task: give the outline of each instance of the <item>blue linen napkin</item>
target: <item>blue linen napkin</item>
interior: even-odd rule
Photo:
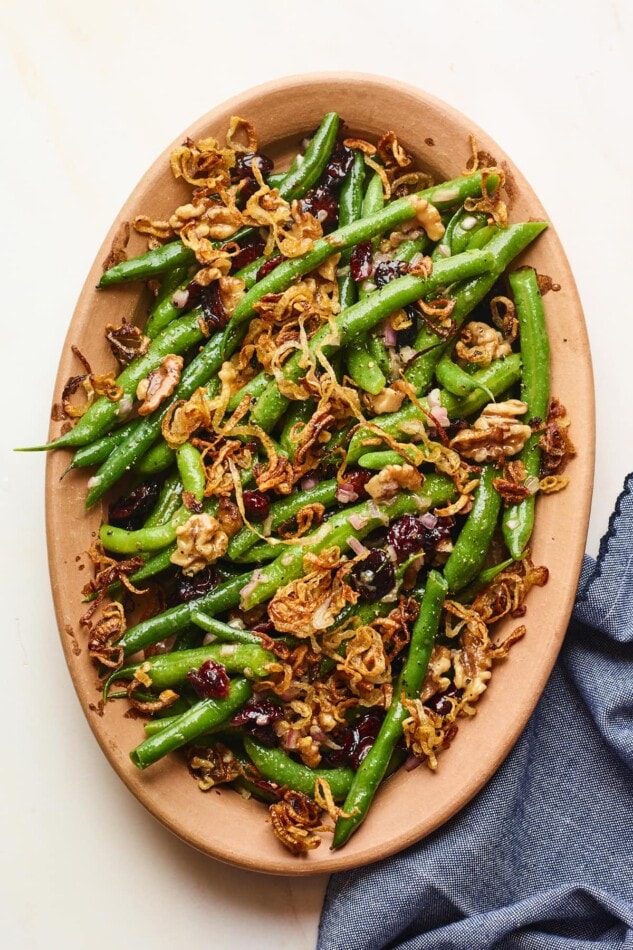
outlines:
[[[330,881],[320,923],[318,950],[584,950],[633,948],[633,474],[628,476],[596,559],[585,558],[572,620],[558,662],[531,719],[508,758],[487,785],[457,816],[423,841],[392,858],[361,869],[336,875]]]

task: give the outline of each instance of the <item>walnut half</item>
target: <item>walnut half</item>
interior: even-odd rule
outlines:
[[[184,362],[181,355],[169,354],[164,357],[159,366],[150,372],[147,377],[140,381],[137,388],[137,398],[142,401],[138,411],[141,416],[148,415],[156,410],[174,391],[179,382]]]
[[[377,502],[391,498],[401,490],[418,491],[422,484],[422,477],[417,469],[411,465],[407,463],[401,465],[392,464],[387,466],[371,478],[366,484],[365,489],[370,496]]]
[[[181,567],[185,575],[192,576],[201,570],[208,564],[213,563],[225,554],[228,544],[228,537],[216,519],[207,513],[193,515],[182,525],[177,530],[177,547],[171,558],[171,562]]]
[[[472,459],[477,463],[488,462],[503,462],[506,457],[518,454],[531,434],[531,427],[516,420],[527,412],[527,405],[520,400],[512,399],[499,403],[491,403],[486,406],[471,428],[462,430],[451,440],[450,447],[459,452],[461,456]]]

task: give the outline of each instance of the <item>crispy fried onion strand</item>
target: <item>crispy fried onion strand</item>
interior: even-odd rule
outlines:
[[[284,792],[282,801],[274,803],[269,806],[270,819],[273,831],[278,840],[295,855],[303,854],[318,847],[322,841],[317,833],[329,830],[327,826],[321,824],[321,808],[313,799],[300,792],[289,789]]]
[[[86,371],[85,374],[75,376],[68,379],[62,391],[61,404],[64,415],[69,418],[79,418],[88,410],[97,396],[104,396],[111,401],[115,402],[121,400],[123,396],[123,389],[116,382],[113,370],[106,374],[98,375],[93,373],[89,363],[76,346],[72,345],[71,350],[81,363]],[[80,404],[73,403],[72,398],[80,388],[85,392],[85,400]]]
[[[338,547],[332,547],[318,554],[307,553],[304,559],[304,576],[290,582],[279,589],[269,603],[268,614],[278,631],[291,633],[300,638],[314,637],[317,633],[332,625],[336,617],[346,604],[356,604],[359,595],[345,582],[345,577],[349,572],[351,563],[343,560]]]

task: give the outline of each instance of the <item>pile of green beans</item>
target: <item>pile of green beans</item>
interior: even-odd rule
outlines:
[[[341,121],[332,111],[288,170],[267,177],[282,199],[307,202],[329,188],[338,206],[338,223],[300,255],[260,274],[264,256],[231,275],[244,281],[244,292],[225,325],[206,338],[201,305],[185,313],[178,306],[199,266],[194,253],[178,239],[110,268],[100,279],[99,292],[129,281],[159,282],[157,299],[144,327],[149,348],[119,373],[120,399],[99,396],[70,430],[43,448],[72,450],[68,469],[90,469],[86,507],[118,494],[129,500],[158,480],[154,505],[131,525],[103,522],[98,537],[107,555],[117,560],[142,559],[107,591],[113,599],[154,582],[166,593],[166,608],[126,628],[116,641],[124,660],[105,680],[104,700],[144,692],[156,709],[131,759],[142,770],[172,751],[223,741],[245,765],[240,780],[258,796],[257,774],[269,784],[262,799],[278,801],[286,788],[311,797],[324,783],[342,806],[331,847],[341,848],[362,823],[386,776],[399,765],[407,701],[419,698],[448,597],[469,604],[494,578],[527,556],[534,522],[535,494],[508,505],[497,489],[502,469],[496,462],[461,456],[461,472],[470,474],[469,504],[455,507],[463,484],[446,464],[454,425],[469,427],[490,402],[520,397],[528,406],[523,421],[547,419],[549,400],[549,354],[545,314],[535,272],[529,267],[512,270],[512,262],[546,229],[546,222],[517,222],[501,228],[486,213],[469,211],[468,201],[500,187],[501,173],[474,173],[430,186],[413,196],[385,197],[382,174],[369,172],[362,149],[341,145]],[[328,747],[365,712],[352,692],[345,722],[332,731],[321,750],[325,764],[311,768],[290,743],[267,744],[239,718],[262,694],[282,716],[285,700],[272,690],[270,679],[282,659],[307,642],[304,628],[275,630],[266,610],[277,592],[297,582],[333,547],[339,550],[354,596],[322,632],[377,622],[414,591],[420,605],[377,736],[361,762],[328,766]],[[162,425],[167,414],[201,388],[207,400],[218,394],[218,371],[240,348],[259,304],[315,272],[336,254],[338,304],[332,316],[272,373],[254,361],[243,383],[232,391],[218,435],[235,409],[245,406],[239,438],[256,442],[250,466],[241,468],[228,505],[240,523],[225,531],[226,543],[186,575],[177,565],[178,546],[193,517],[206,518],[223,530],[227,498],[208,491],[209,431],[204,427],[176,449],[162,439]],[[294,471],[300,436],[313,421],[319,396],[292,400],[289,394],[304,383],[310,359],[317,374],[333,372],[335,385],[355,391],[358,409],[330,427],[316,447],[312,472],[299,471],[292,491],[262,493],[257,486],[272,445],[280,463]],[[519,339],[508,356],[475,366],[457,355],[460,329],[468,320],[492,321],[485,301],[507,280],[519,323]],[[404,564],[390,538],[403,523],[420,525],[446,507],[455,512],[446,547],[421,556],[422,542]],[[171,353],[183,356],[185,365],[173,392],[149,415],[134,414],[138,387]],[[381,563],[392,563],[392,586],[378,597],[354,569],[376,552]],[[393,264],[389,279],[362,281],[355,275],[355,248],[371,248],[373,273]],[[536,431],[517,455],[533,485],[539,474],[541,451]],[[224,692],[202,694],[196,685],[204,670],[220,669],[229,679]],[[319,677],[344,670],[345,637],[338,653],[321,655]],[[421,209],[427,201],[445,226],[441,240],[431,241]],[[417,476],[383,496],[375,490],[387,472]],[[450,300],[450,314],[441,326],[426,317],[438,297]],[[243,247],[259,235],[251,226],[240,228],[231,239]],[[300,519],[309,512],[316,520],[298,535]],[[203,575],[212,578],[206,588],[196,585]],[[348,162],[336,181],[337,163]],[[318,652],[319,633],[309,641]]]

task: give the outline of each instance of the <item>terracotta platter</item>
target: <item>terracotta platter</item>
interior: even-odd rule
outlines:
[[[533,547],[534,562],[550,567],[550,583],[529,593],[526,637],[514,646],[508,659],[496,667],[490,687],[472,720],[460,722],[458,737],[441,757],[436,775],[422,766],[409,774],[401,770],[382,788],[364,825],[341,852],[330,852],[326,836],[320,848],[300,860],[288,854],[272,835],[264,806],[228,790],[201,793],[177,754],[141,773],[131,763],[128,752],[142,739],[142,723],[124,716],[126,704],[113,702],[100,711],[97,678],[80,629],[81,590],[87,578],[84,557],[105,510],[84,511],[86,473],[72,472],[59,482],[70,458],[64,451],[49,455],[47,473],[47,524],[51,578],[62,644],[80,703],[107,758],[133,794],[164,825],[194,847],[223,861],[267,872],[295,875],[328,872],[372,862],[410,845],[446,822],[484,785],[512,747],[537,702],[560,648],[571,610],[584,549],[593,477],[594,417],[592,373],[583,315],[570,267],[552,225],[523,257],[561,288],[544,297],[552,350],[552,390],[571,411],[577,455],[568,470],[572,482],[563,494],[540,498]],[[148,304],[137,286],[98,292],[94,289],[118,225],[141,212],[161,219],[189,193],[173,180],[169,167],[169,152],[188,135],[195,140],[210,135],[222,138],[232,114],[248,118],[258,131],[260,146],[283,169],[303,136],[315,129],[325,111],[338,111],[350,132],[374,139],[392,128],[417,161],[439,181],[462,174],[470,154],[468,136],[506,168],[510,184],[511,220],[547,219],[546,212],[516,166],[484,132],[455,110],[421,91],[385,78],[355,74],[320,74],[287,78],[255,88],[213,109],[171,144],[144,176],[117,217],[95,259],[71,321],[56,384],[56,400],[67,378],[78,372],[69,347],[75,343],[95,368],[113,365],[101,331],[107,322],[144,318]],[[129,253],[141,253],[144,244],[136,237],[130,242]],[[52,424],[50,438],[58,433],[58,424]],[[517,622],[510,620],[502,635]]]

